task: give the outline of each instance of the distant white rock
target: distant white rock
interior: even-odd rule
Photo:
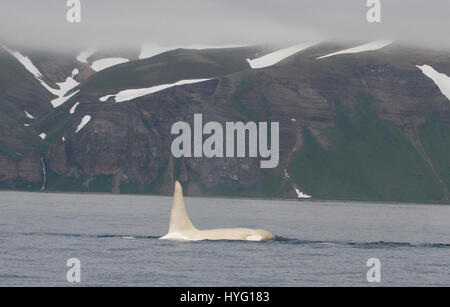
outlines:
[[[132,100],[136,98],[144,96],[164,90],[171,87],[202,82],[207,81],[212,79],[190,79],[186,80],[182,80],[171,84],[164,84],[151,87],[148,88],[132,89],[120,91],[119,93],[111,95],[107,95],[100,98],[100,102],[106,102],[109,98],[114,97],[116,102],[122,102]]]
[[[437,85],[440,90],[444,96],[446,96],[450,101],[450,77],[443,73],[441,73],[437,71],[432,67],[428,65],[424,65],[420,66],[417,65],[418,68]]]
[[[85,115],[82,119],[75,132],[76,133],[78,133],[82,129],[90,122],[91,118],[91,116],[89,115]]]
[[[289,57],[316,44],[318,42],[307,42],[293,46],[276,51],[263,56],[252,60],[248,59],[247,60],[251,68],[256,69],[272,66]]]
[[[71,108],[69,112],[71,113],[69,114],[74,114],[76,109],[79,104],[79,102],[76,102]]]
[[[31,119],[35,119],[35,117],[33,116],[25,110],[26,111],[24,111],[27,118]]]
[[[296,194],[297,192],[297,197],[300,198],[311,198],[312,196],[306,194],[300,191],[299,189],[295,188]]]
[[[290,176],[287,169],[284,169],[284,175],[285,179],[289,179],[290,177]]]
[[[373,42],[369,43],[355,47],[347,49],[333,53],[323,56],[317,58],[317,59],[321,59],[338,55],[347,54],[352,54],[378,50],[390,45],[394,42],[393,41],[383,40]]]
[[[91,68],[95,71],[97,72],[116,65],[129,62],[129,59],[123,58],[105,58],[96,61],[92,63]]]
[[[95,49],[90,49],[83,51],[77,56],[77,60],[82,63],[88,63],[87,60],[90,57],[98,50]]]
[[[46,137],[46,133],[42,133],[38,135],[40,136],[38,137],[41,137],[44,141]]]

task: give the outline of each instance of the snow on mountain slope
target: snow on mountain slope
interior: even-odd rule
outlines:
[[[450,101],[450,77],[443,73],[441,73],[437,71],[432,67],[428,65],[423,65],[421,66],[417,65],[418,68],[438,86],[443,95],[445,95]]]
[[[71,108],[69,112],[70,114],[74,114],[77,107],[80,103],[78,102],[76,102]]]
[[[53,106],[55,108],[61,105],[69,99],[78,92],[78,91],[69,96],[66,96],[67,93],[79,85],[79,83],[72,78],[80,72],[77,68],[72,71],[72,76],[67,77],[65,81],[60,83],[56,83],[59,87],[59,89],[55,89],[48,85],[43,79],[43,75],[39,70],[32,62],[29,58],[21,54],[19,51],[13,50],[5,46],[2,47],[7,51],[19,61],[42,85],[45,88],[51,93],[58,97],[50,102]]]
[[[282,49],[252,60],[246,59],[252,69],[256,69],[268,67],[274,65],[288,57],[289,57],[295,54],[316,44],[316,42],[309,42],[300,44],[287,48]]]
[[[177,49],[192,49],[196,50],[213,49],[218,49],[235,48],[244,47],[247,45],[237,45],[239,44],[233,45],[183,45],[163,46],[155,44],[144,44],[141,49],[141,51],[139,55],[139,59],[144,59],[152,57],[165,52]]]
[[[123,58],[106,58],[95,61],[91,66],[91,67],[94,71],[98,72],[107,68],[120,64],[129,62],[129,59]]]
[[[63,104],[73,96],[79,92],[79,90],[76,91],[70,95],[66,96],[66,94],[79,85],[80,83],[75,80],[74,78],[77,73],[78,75],[78,69],[74,69],[73,73],[72,71],[72,76],[67,77],[65,81],[60,83],[56,83],[59,87],[59,89],[54,92],[56,96],[58,96],[59,97],[51,101],[52,106],[55,108]]]
[[[132,100],[136,98],[140,97],[161,91],[171,87],[202,82],[207,81],[212,79],[190,79],[188,80],[183,80],[170,84],[164,84],[151,87],[147,88],[135,89],[123,90],[116,94],[111,95],[107,95],[100,98],[100,101],[104,102],[108,100],[109,98],[114,97],[116,102],[120,102]]]
[[[77,56],[77,60],[82,63],[88,63],[87,60],[88,58],[94,54],[97,50],[95,49],[88,49],[83,51]]]
[[[85,115],[82,119],[75,132],[76,133],[77,133],[87,125],[90,121],[92,117],[89,115]]]
[[[378,50],[383,48],[393,43],[391,42],[393,41],[381,40],[354,47],[333,53],[323,56],[317,58],[317,59],[321,59],[338,55],[347,54],[351,54],[364,52]]]
[[[31,119],[35,119],[35,117],[33,116],[25,110],[26,111],[24,111],[27,118]]]

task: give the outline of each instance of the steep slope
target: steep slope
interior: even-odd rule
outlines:
[[[427,65],[444,74],[450,75],[450,52],[423,50],[395,43],[377,48],[355,48],[365,43],[348,45],[323,43],[302,50],[268,67],[253,70],[246,59],[256,59],[277,49],[250,47],[216,50],[173,50],[147,59],[130,61],[98,72],[81,84],[80,91],[63,105],[34,120],[34,130],[46,133],[47,150],[45,155],[48,177],[47,190],[109,191],[127,193],[169,194],[173,180],[177,178],[185,184],[187,194],[274,197],[295,197],[306,194],[321,199],[338,199],[423,202],[448,200],[450,159],[450,102],[437,85],[417,67]],[[192,123],[194,113],[203,113],[203,121],[276,121],[280,123],[280,163],[276,169],[260,169],[258,159],[240,158],[200,159],[192,158],[174,159],[169,150],[174,136],[170,134],[171,125],[180,120]],[[211,79],[203,82],[172,87],[132,99],[99,99],[125,90],[148,88],[187,79]]]

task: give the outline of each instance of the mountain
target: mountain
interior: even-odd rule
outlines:
[[[0,50],[0,117],[0,187],[7,189],[39,190],[43,183],[45,168],[45,191],[82,191],[165,194],[171,193],[175,178],[182,182],[188,195],[270,197],[292,198],[309,195],[316,199],[418,202],[448,202],[450,183],[450,102],[446,95],[450,70],[450,52],[423,49],[398,43],[346,44],[325,42],[292,48],[260,46],[207,49],[175,49],[140,60],[138,50],[92,52],[87,59],[74,55],[58,55],[27,52],[27,56],[43,76],[37,79],[11,52]],[[173,159],[170,149],[172,140],[171,127],[177,120],[192,123],[194,113],[203,113],[203,122],[258,121],[277,121],[280,126],[280,163],[276,169],[261,169],[258,158]],[[60,98],[61,105],[55,106],[50,102],[56,97],[41,84],[56,88],[69,77],[74,80]],[[96,69],[99,60],[113,66]],[[190,84],[176,85],[185,80],[190,80]],[[35,118],[30,119],[25,110]]]

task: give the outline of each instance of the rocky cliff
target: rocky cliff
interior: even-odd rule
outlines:
[[[96,72],[90,68],[91,61],[81,63],[62,56],[51,61],[41,55],[27,54],[36,64],[49,84],[60,82],[74,67],[81,71],[75,78],[79,85],[70,92],[76,94],[55,109],[49,102],[54,98],[9,52],[0,52],[0,129],[0,184],[2,188],[40,190],[43,179],[42,157],[46,171],[46,191],[99,191],[103,192],[170,194],[174,179],[182,180],[187,195],[271,197],[297,197],[297,190],[319,199],[337,199],[416,202],[448,201],[450,184],[450,102],[435,82],[424,74],[417,65],[429,65],[439,73],[450,74],[450,52],[426,50],[394,43],[379,50],[319,58],[325,55],[351,47],[333,43],[322,43],[299,52],[270,67],[253,70],[245,59],[253,59],[274,51],[274,47],[257,46],[227,49],[192,50],[178,49],[140,60],[131,51],[127,54],[131,61]],[[178,121],[192,122],[194,113],[202,113],[204,121],[275,121],[280,123],[280,163],[276,169],[260,169],[259,159],[243,158],[173,158],[170,151],[172,139],[171,126]],[[100,98],[126,90],[172,83],[182,80],[208,78],[208,81],[172,87],[127,101],[117,102],[112,97],[102,102]],[[88,114],[90,121],[79,130],[80,124]],[[33,120],[26,116],[25,110],[34,116]]]

